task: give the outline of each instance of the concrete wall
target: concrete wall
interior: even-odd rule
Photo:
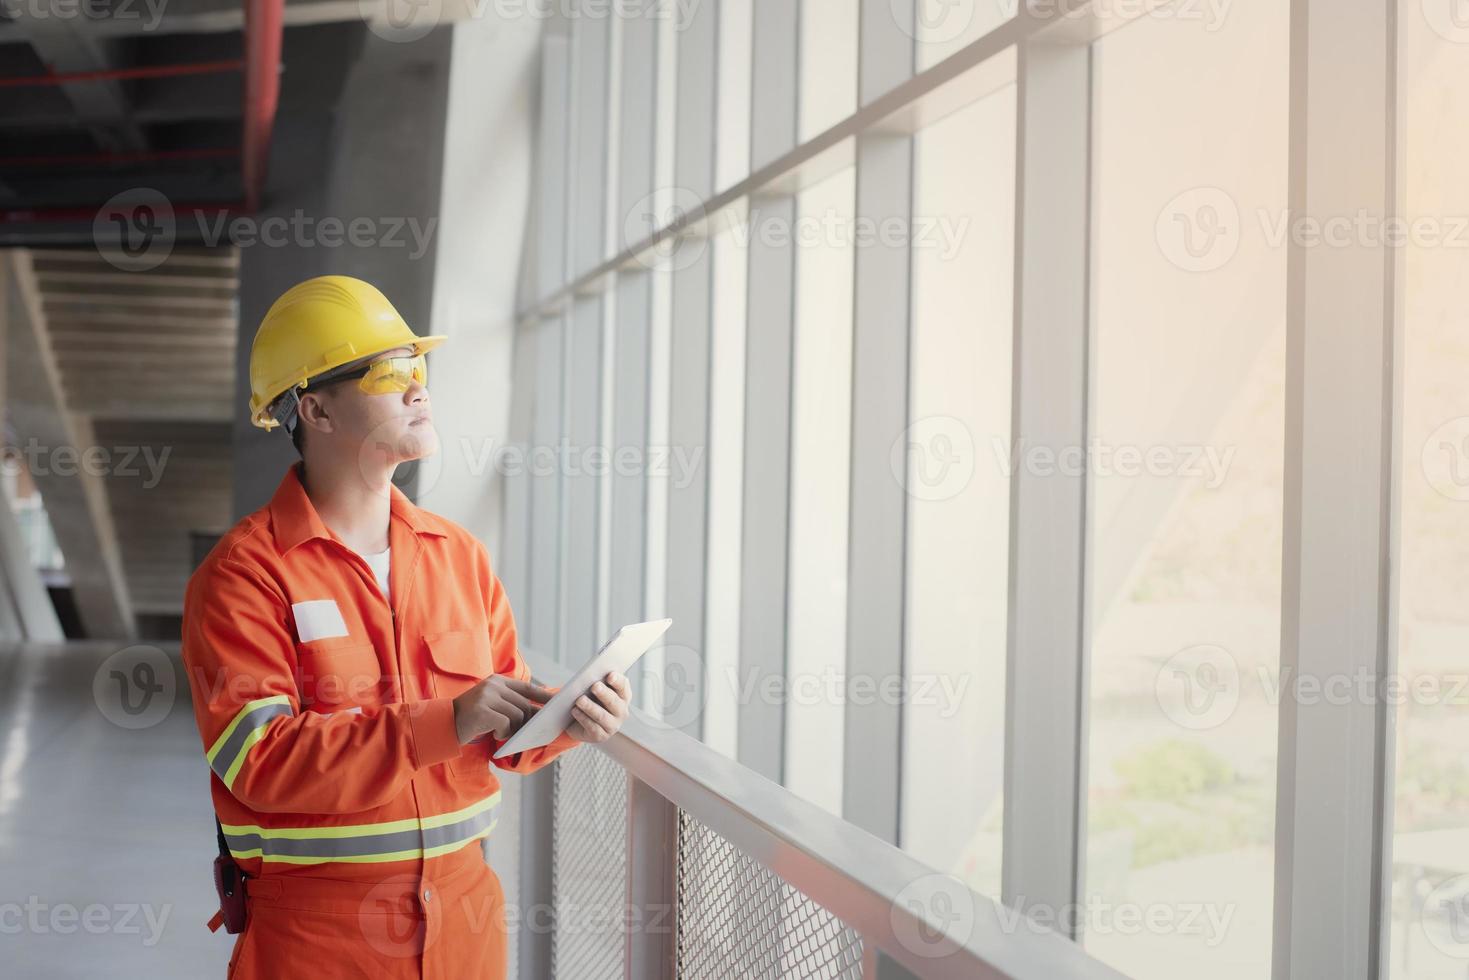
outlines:
[[[433,299],[433,325],[451,338],[432,367],[430,388],[441,445],[441,471],[435,484],[422,483],[419,503],[466,526],[485,542],[493,560],[498,553],[503,482],[497,477],[492,455],[508,435],[516,283],[530,195],[540,22],[539,18],[462,20],[454,30],[439,230]]]

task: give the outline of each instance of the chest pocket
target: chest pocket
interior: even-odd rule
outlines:
[[[431,666],[431,684],[434,697],[454,697],[494,673],[489,633],[485,626],[473,628],[457,629],[424,635]]]
[[[379,704],[381,699],[381,671],[374,643],[355,637],[335,637],[298,644],[297,651],[299,672],[298,683],[303,706],[312,710],[328,712],[355,706]]]
[[[454,697],[494,673],[488,629],[482,625],[475,628],[449,630],[423,635],[428,651],[432,692],[435,697]],[[451,769],[464,781],[460,787],[469,794],[489,792],[491,782],[489,753],[490,743],[481,738],[462,747],[461,754],[449,762]]]

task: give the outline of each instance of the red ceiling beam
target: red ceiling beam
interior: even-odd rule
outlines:
[[[239,154],[239,147],[222,147],[218,148],[197,148],[159,151],[115,152],[0,156],[0,168],[11,167],[86,165],[124,165],[133,163],[179,161],[207,159],[235,159]]]
[[[75,72],[12,77],[0,77],[0,88],[51,86],[82,82],[172,77],[241,71],[247,64],[243,59],[224,60]]]
[[[259,208],[265,183],[272,132],[278,104],[283,26],[284,0],[245,0],[244,44],[246,61],[242,147],[242,169],[246,209],[252,213]]]
[[[51,222],[79,222],[90,223],[97,218],[100,207],[72,207],[68,208],[14,209],[0,211],[0,225]],[[174,219],[189,216],[204,215],[214,220],[221,214],[228,216],[243,213],[240,204],[224,203],[184,203],[171,205]]]
[[[0,79],[0,87],[18,87],[111,79],[165,77],[240,70],[244,72],[244,120],[240,153],[245,199],[240,203],[192,204],[173,205],[174,214],[250,214],[258,210],[263,193],[273,127],[278,104],[285,0],[244,0],[244,59],[48,75]],[[88,208],[65,208],[0,210],[0,225],[53,221],[91,221],[101,207]],[[195,152],[212,153],[212,149]]]

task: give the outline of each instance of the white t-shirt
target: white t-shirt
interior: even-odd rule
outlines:
[[[371,568],[382,592],[387,599],[391,600],[389,580],[390,564],[390,555],[391,547],[375,554],[369,554],[358,551],[357,553],[365,559]]]

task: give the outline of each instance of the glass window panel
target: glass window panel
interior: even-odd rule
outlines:
[[[668,215],[672,207],[674,179],[677,82],[677,21],[670,17],[659,21],[657,48],[657,73],[655,83],[654,216]],[[671,272],[660,262],[651,269],[652,307],[649,337],[648,447],[669,447],[669,406],[670,390]],[[645,612],[650,619],[666,616],[667,516],[667,483],[651,465],[647,478],[647,518],[645,564]],[[646,653],[643,677],[661,675],[662,653],[661,647]],[[662,703],[661,699],[643,698],[643,705],[652,710]]]
[[[648,422],[649,465],[646,473],[647,514],[645,565],[645,608],[648,619],[667,616],[668,515],[668,468],[650,465],[660,446],[672,449],[670,431],[672,287],[671,275],[663,265],[657,265],[649,273],[652,283],[652,306],[649,339]],[[649,678],[663,676],[663,648],[660,644],[644,655],[641,676],[647,685]],[[644,691],[639,698],[646,710],[660,711],[666,698]]]
[[[785,740],[786,787],[840,816],[842,807],[843,703],[827,693],[839,689],[846,663],[847,561],[851,420],[851,378],[855,203],[855,168],[850,167],[802,192],[797,197],[794,363],[793,367],[787,671],[788,691]]]
[[[737,756],[738,668],[740,628],[744,431],[746,292],[748,277],[748,234],[739,216],[720,216],[729,219],[728,227],[711,240],[713,266],[709,444],[708,555],[706,586],[706,671],[708,690],[704,713],[704,742],[733,759]]]
[[[600,387],[599,424],[598,446],[604,448],[610,462],[617,447],[614,432],[618,394],[622,387],[619,383],[616,360],[619,325],[617,321],[617,283],[614,275],[602,298]],[[600,467],[603,475],[598,484],[597,552],[598,560],[596,597],[597,605],[594,628],[595,642],[599,644],[609,634],[611,598],[612,550],[611,520],[615,471],[610,466]]]
[[[1019,0],[915,0],[915,62],[917,71],[925,70],[996,28],[1015,15]]]
[[[723,190],[748,176],[750,165],[750,140],[753,26],[753,0],[720,0],[719,11],[716,87],[717,115],[715,190]]]
[[[679,30],[677,17],[663,17],[658,26],[655,108],[654,189],[654,218],[661,223],[673,212],[675,201],[676,112],[678,92],[677,63]]]
[[[901,846],[926,863],[953,874],[981,893],[998,896],[1000,883],[1010,480],[992,446],[1008,441],[1011,422],[1016,89],[1012,83],[921,131],[915,138],[910,428],[902,437],[909,489],[905,662],[912,696],[905,706],[901,802]]]
[[[606,96],[608,134],[606,150],[602,260],[610,259],[622,248],[625,235],[623,209],[629,203],[621,199],[621,158],[624,136],[622,116],[623,89],[625,81],[623,72],[625,23],[621,17],[612,17],[609,22],[608,41],[608,86]]]
[[[1464,596],[1469,587],[1469,341],[1468,250],[1469,187],[1462,178],[1469,163],[1469,132],[1462,123],[1469,111],[1469,24],[1450,18],[1450,4],[1421,4],[1405,2],[1399,25],[1402,116],[1404,216],[1418,227],[1402,251],[1404,339],[1401,390],[1401,511],[1397,626],[1399,694],[1395,699],[1396,737],[1389,959],[1392,980],[1433,980],[1464,977],[1469,969],[1469,697],[1465,685],[1469,622]]]
[[[1088,950],[1134,978],[1232,980],[1271,974],[1283,498],[1286,252],[1269,235],[1285,211],[1287,179],[1288,5],[1258,0],[1241,4],[1213,31],[1195,19],[1145,17],[1097,42],[1093,58],[1092,318],[1086,590],[1090,668],[1084,941]],[[1123,925],[1132,914],[1157,924],[1134,930]]]
[[[798,112],[798,140],[808,140],[855,112],[857,91],[858,0],[801,0],[800,57],[800,100]]]
[[[527,615],[528,645],[544,656],[560,659],[558,626],[562,555],[562,504],[563,488],[560,467],[542,465],[533,469],[531,479],[530,608]],[[562,316],[542,321],[535,325],[535,389],[533,413],[531,459],[554,451],[559,442],[564,422],[565,321]]]

